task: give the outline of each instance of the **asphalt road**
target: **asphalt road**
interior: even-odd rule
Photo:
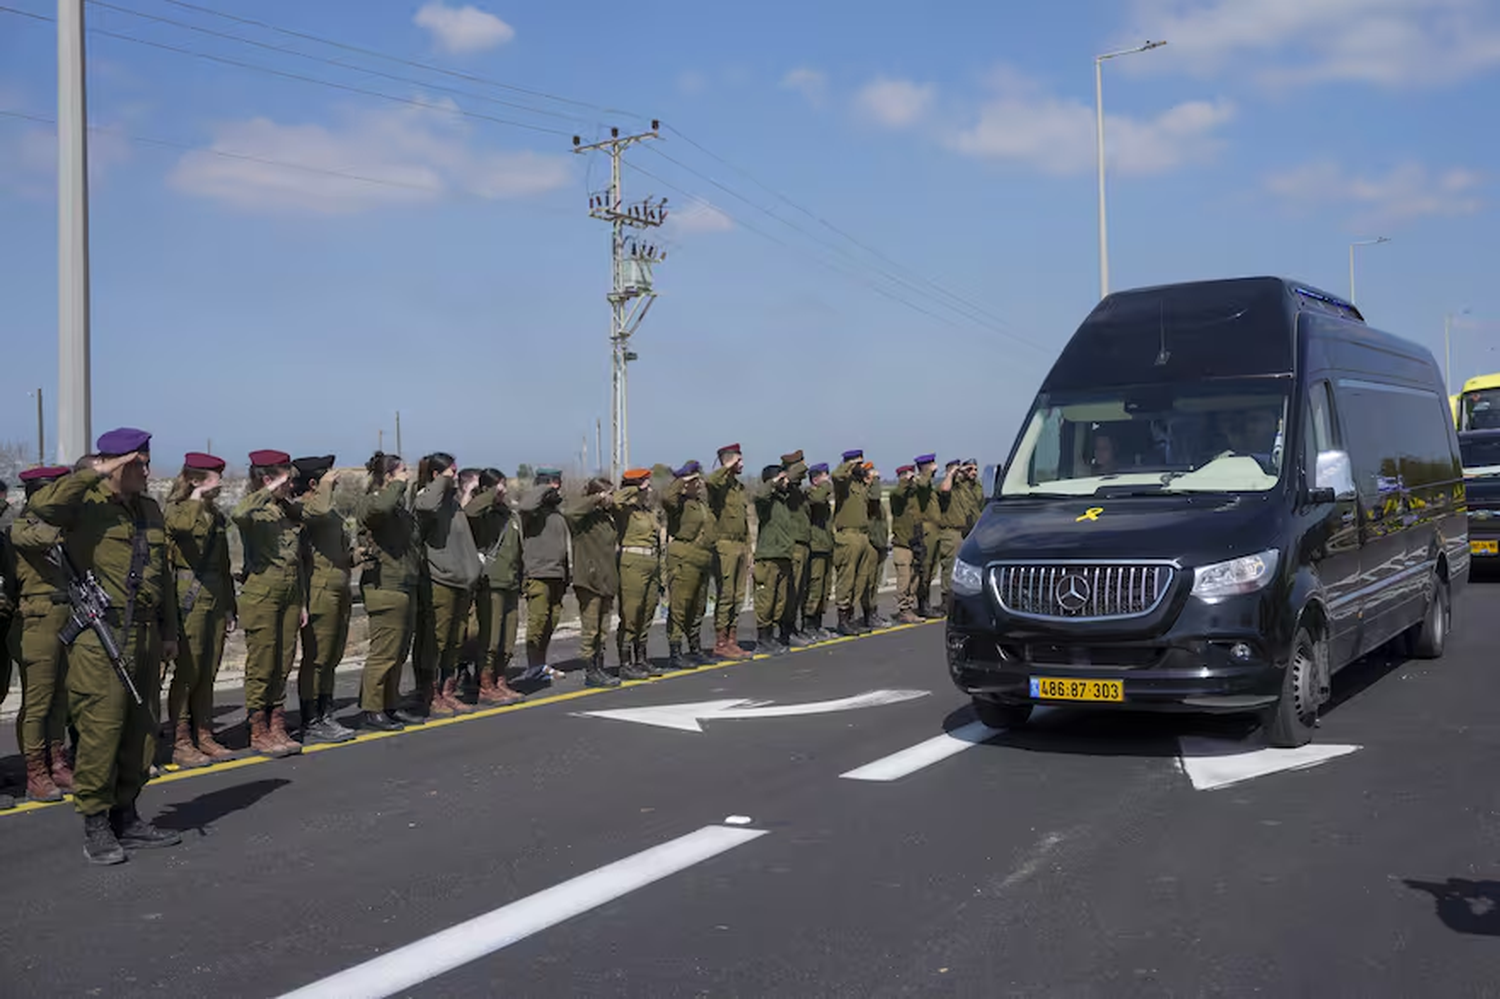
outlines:
[[[917,995],[1173,995],[1468,996],[1500,993],[1500,728],[1494,640],[1500,585],[1479,583],[1462,596],[1449,655],[1435,663],[1375,658],[1342,672],[1316,744],[1340,755],[1305,769],[1283,769],[1289,758],[1233,755],[1258,748],[1241,721],[1046,710],[1026,730],[983,738],[942,666],[941,626],[925,626],[586,695],[570,680],[523,706],[272,762],[255,761],[153,781],[141,808],[186,837],[178,849],[138,853],[120,868],[90,869],[81,857],[79,822],[67,805],[0,814],[0,995],[206,996],[355,995],[373,982],[402,995],[876,996]],[[779,710],[887,690],[886,703],[799,715]],[[704,702],[700,732],[687,711],[625,718],[584,714]],[[841,777],[921,744],[929,766],[907,754],[873,768],[880,781]]]

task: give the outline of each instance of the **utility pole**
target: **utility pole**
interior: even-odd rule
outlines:
[[[660,138],[658,121],[652,120],[651,131],[622,137],[618,128],[611,128],[611,139],[584,146],[579,136],[573,136],[574,153],[605,151],[611,158],[611,178],[608,190],[591,194],[588,215],[611,224],[612,286],[607,298],[611,306],[611,326],[610,331],[612,400],[611,404],[612,446],[609,468],[611,480],[616,482],[629,463],[627,365],[639,356],[630,349],[630,340],[656,297],[652,287],[652,265],[666,257],[659,247],[643,242],[639,232],[660,226],[667,219],[666,199],[648,199],[628,205],[624,202],[621,184],[621,165],[624,151],[634,144]]]
[[[383,453],[384,449],[384,430],[382,428],[378,430],[378,442],[377,451]]]
[[[596,463],[602,468],[603,457],[602,444],[602,420],[596,417],[596,442],[595,453]]]
[[[59,363],[58,380],[58,463],[68,465],[91,450],[90,303],[86,86],[84,12],[85,0],[57,0],[58,113],[57,118],[58,149],[59,299],[58,324]]]
[[[1096,95],[1096,136],[1098,175],[1098,231],[1100,292],[1101,300],[1108,295],[1110,286],[1107,229],[1105,166],[1105,126],[1102,91],[1102,66],[1105,61],[1152,50],[1167,45],[1165,41],[1148,41],[1142,45],[1131,49],[1110,52],[1095,57]]]
[[[39,386],[36,390],[37,449],[37,462],[39,466],[45,464],[44,425],[43,389]]]
[[[400,411],[396,411],[395,416],[395,425],[394,429],[396,445],[396,450],[398,455],[403,455]]]

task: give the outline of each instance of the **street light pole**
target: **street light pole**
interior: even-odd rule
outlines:
[[[1135,48],[1103,54],[1095,57],[1096,95],[1096,135],[1098,170],[1098,229],[1100,268],[1100,291],[1101,299],[1109,294],[1109,270],[1107,229],[1104,118],[1102,99],[1102,65],[1104,61],[1122,56],[1146,51],[1166,45],[1166,41],[1148,41],[1142,45]]]
[[[1372,239],[1357,241],[1350,244],[1349,249],[1349,272],[1350,294],[1350,305],[1356,304],[1355,289],[1355,248],[1359,246],[1375,245],[1391,241],[1390,237],[1380,236]]]

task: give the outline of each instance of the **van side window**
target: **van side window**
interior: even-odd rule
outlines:
[[[1332,407],[1329,383],[1320,381],[1310,388],[1306,417],[1304,421],[1304,466],[1307,482],[1313,482],[1317,456],[1320,452],[1337,449],[1338,443],[1337,427]]]

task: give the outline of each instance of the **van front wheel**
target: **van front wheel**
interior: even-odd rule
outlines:
[[[1320,638],[1316,638],[1304,627],[1299,627],[1294,639],[1291,656],[1284,670],[1281,694],[1276,704],[1268,710],[1263,722],[1266,740],[1270,746],[1280,748],[1297,748],[1311,741],[1321,695],[1319,689],[1320,664],[1327,653]]]
[[[973,697],[973,708],[976,716],[981,723],[992,729],[1002,730],[1020,728],[1028,721],[1034,706],[1028,703],[1011,703],[994,701],[979,697]]]

